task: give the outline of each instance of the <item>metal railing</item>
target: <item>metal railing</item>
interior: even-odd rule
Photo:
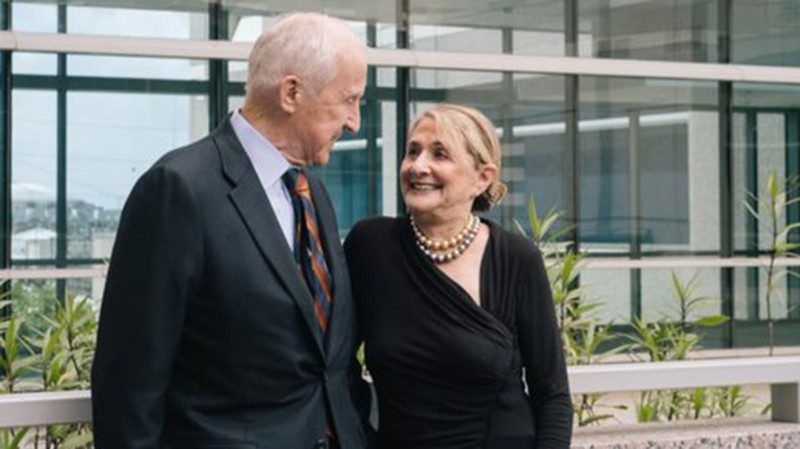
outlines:
[[[800,423],[800,356],[778,356],[649,363],[628,363],[575,366],[568,367],[572,394],[598,393],[740,385],[767,384],[771,385],[772,421]],[[66,392],[27,393],[0,395],[0,428],[91,422],[91,399],[89,391],[70,391]]]

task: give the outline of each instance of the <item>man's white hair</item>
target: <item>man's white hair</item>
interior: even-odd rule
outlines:
[[[273,28],[264,32],[255,43],[250,53],[246,91],[247,100],[262,103],[286,75],[295,75],[303,82],[313,95],[319,94],[332,80],[336,74],[342,49],[354,44],[358,46],[363,46],[357,37],[344,21],[320,13],[292,13],[281,18]]]

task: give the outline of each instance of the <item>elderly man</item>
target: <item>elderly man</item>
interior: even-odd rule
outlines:
[[[92,377],[95,442],[97,449],[257,449],[366,448],[364,398],[355,353],[357,338],[349,281],[331,202],[322,184],[303,168],[311,164],[327,164],[334,142],[345,132],[356,133],[360,125],[359,103],[365,88],[366,65],[363,46],[343,22],[323,15],[304,13],[286,16],[257,40],[250,55],[245,105],[206,138],[165,155],[137,181],[122,213],[103,298],[96,358]]]

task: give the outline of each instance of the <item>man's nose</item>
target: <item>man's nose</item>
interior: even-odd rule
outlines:
[[[360,128],[360,104],[356,103],[348,113],[345,121],[344,128],[347,131],[353,134],[357,134]]]

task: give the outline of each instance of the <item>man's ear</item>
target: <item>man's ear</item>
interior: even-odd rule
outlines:
[[[290,114],[294,113],[297,109],[302,96],[300,81],[298,77],[294,75],[287,75],[280,81],[279,88],[279,102],[282,110]]]

